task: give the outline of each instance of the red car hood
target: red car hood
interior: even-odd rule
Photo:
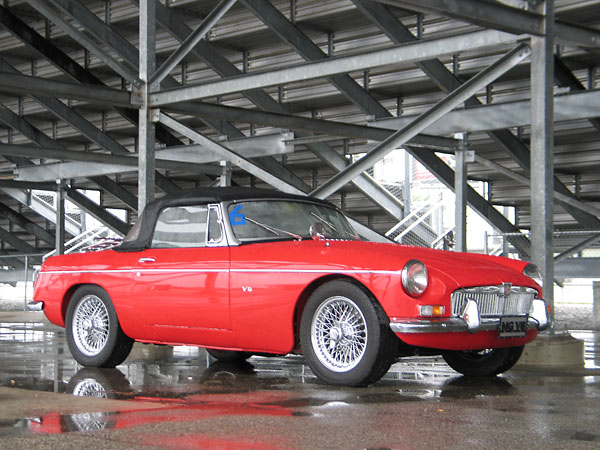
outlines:
[[[541,289],[532,279],[521,273],[528,262],[500,257],[469,253],[462,253],[393,244],[384,244],[365,242],[331,242],[332,254],[337,248],[344,254],[343,248],[352,249],[352,254],[358,256],[346,259],[346,263],[358,268],[378,270],[395,270],[400,271],[409,260],[417,259],[425,263],[431,275],[439,275],[456,283],[457,287],[464,287],[486,285],[497,285],[508,282],[518,285]]]

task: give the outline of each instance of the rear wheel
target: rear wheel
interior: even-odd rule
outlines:
[[[520,357],[523,350],[523,346],[505,348],[476,350],[470,351],[449,351],[443,354],[444,359],[448,365],[458,372],[466,376],[480,377],[489,376],[495,376],[508,370],[514,366]]]
[[[368,385],[378,380],[388,371],[394,356],[393,345],[395,337],[391,333],[385,319],[385,315],[381,308],[359,287],[347,281],[332,281],[318,288],[309,298],[302,315],[300,331],[301,346],[308,364],[317,377],[331,384],[350,386]]]
[[[101,287],[89,285],[78,288],[75,292],[67,310],[66,321],[66,335],[69,348],[75,360],[85,366],[92,367],[114,367],[124,361],[129,354],[134,341],[125,334],[120,327],[115,309],[107,293]]]

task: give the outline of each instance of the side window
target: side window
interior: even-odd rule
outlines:
[[[171,207],[163,209],[158,217],[151,245],[152,248],[178,248],[201,247],[206,246],[206,233],[207,229],[208,207],[205,205],[187,206]]]
[[[222,242],[223,237],[222,233],[221,222],[218,206],[216,205],[209,205],[208,209],[209,211],[209,224],[208,226],[209,230],[208,241],[208,245],[217,245]]]

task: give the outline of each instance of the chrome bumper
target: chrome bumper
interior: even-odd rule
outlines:
[[[390,322],[390,326],[393,332],[398,333],[431,333],[466,332],[474,333],[480,331],[489,331],[498,330],[501,320],[499,317],[491,318],[480,318],[478,307],[475,301],[469,300],[465,309],[461,317],[442,318],[436,319],[410,319]],[[544,300],[534,298],[527,322],[527,330],[535,329],[542,331],[548,328],[550,324],[546,307]]]
[[[44,303],[41,301],[32,301],[27,304],[27,309],[30,311],[43,311],[44,307]]]

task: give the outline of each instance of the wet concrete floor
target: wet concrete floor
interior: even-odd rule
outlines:
[[[326,385],[315,378],[300,357],[270,358],[253,357],[244,365],[223,364],[210,359],[204,350],[190,347],[169,347],[136,344],[130,357],[116,369],[92,369],[79,367],[71,358],[62,329],[51,325],[40,314],[0,312],[0,448],[95,448],[250,449],[323,448],[362,449],[479,448],[600,448],[600,335],[590,331],[572,331],[574,337],[585,340],[585,367],[545,369],[521,366],[493,379],[465,379],[446,366],[441,357],[407,358],[395,364],[383,380],[367,388],[343,388]]]

